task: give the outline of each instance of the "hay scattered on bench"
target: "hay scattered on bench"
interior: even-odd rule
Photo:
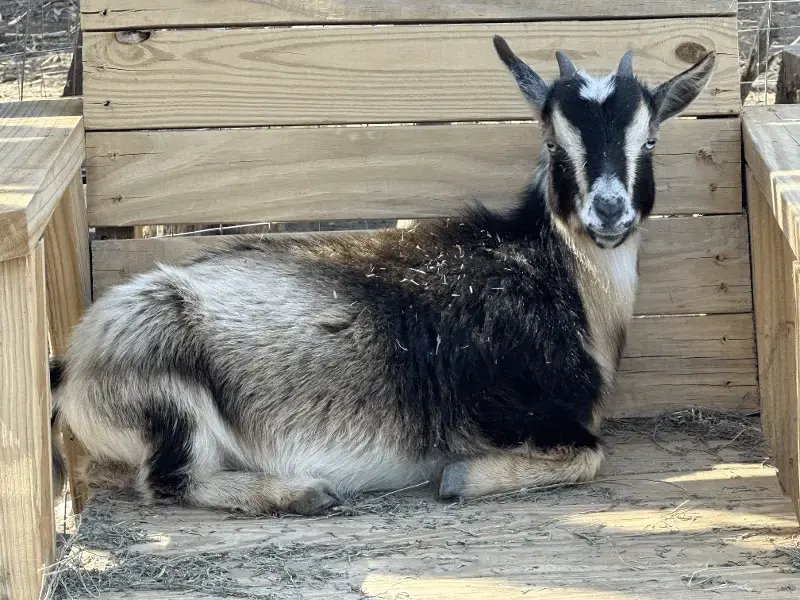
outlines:
[[[786,545],[776,546],[776,551],[778,555],[783,556],[789,559],[792,571],[790,572],[800,572],[800,536],[793,538],[792,543]]]
[[[769,452],[764,438],[758,413],[740,413],[699,408],[666,413],[657,417],[614,419],[607,421],[603,430],[603,434],[621,436],[649,436],[661,450],[678,455],[687,454],[690,448],[668,448],[664,445],[663,434],[683,434],[693,443],[700,442],[709,452],[716,453],[726,448],[747,453],[754,458],[764,458]]]
[[[140,505],[136,497],[100,492],[88,504],[75,535],[59,537],[59,558],[50,570],[47,600],[93,597],[109,592],[155,591],[185,593],[195,597],[206,595],[234,598],[286,598],[286,592],[295,589],[313,589],[340,578],[340,574],[327,568],[325,564],[365,558],[377,558],[386,554],[409,555],[420,549],[413,544],[374,548],[368,544],[342,545],[335,542],[310,545],[298,544],[278,545],[267,543],[248,548],[216,552],[160,553],[140,548],[144,544],[156,544],[160,541],[138,526],[136,518],[120,522],[114,518],[120,502],[129,502],[134,511],[144,514],[159,509]],[[675,433],[684,436],[687,448],[703,444],[711,454],[727,449],[760,459],[767,455],[758,416],[709,410],[686,410],[649,418],[611,420],[606,425],[603,433],[620,438],[648,438],[667,453],[682,454],[682,446],[674,443]],[[378,513],[390,523],[395,518],[400,522],[411,514],[418,514],[420,527],[427,526],[425,515],[435,509],[427,495],[432,482],[408,490],[363,496],[349,501],[317,519],[352,517]],[[574,493],[571,486],[549,486],[545,489],[529,489],[475,501],[499,503],[524,497],[543,499],[551,494]],[[601,501],[613,501],[618,492],[606,486],[602,480],[580,485],[581,493],[590,495]],[[793,569],[800,569],[800,542],[776,549],[776,554],[788,558]],[[455,502],[447,526],[469,527],[470,521]],[[220,512],[220,519],[251,519],[245,514]],[[444,522],[440,519],[430,524],[430,528],[442,526]],[[625,485],[624,478],[608,482]],[[665,440],[668,433],[672,439],[668,444]],[[240,571],[250,574],[242,579]]]

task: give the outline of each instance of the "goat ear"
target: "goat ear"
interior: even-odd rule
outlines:
[[[699,60],[695,65],[658,86],[653,92],[654,101],[658,122],[662,122],[680,113],[687,108],[689,104],[697,98],[710,80],[716,61],[716,53],[711,51]]]
[[[540,112],[544,106],[549,88],[546,82],[511,50],[504,38],[496,34],[493,39],[495,48],[499,57],[505,64],[514,77],[518,86],[528,101]]]

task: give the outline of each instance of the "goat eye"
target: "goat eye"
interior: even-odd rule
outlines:
[[[557,147],[555,143],[551,141],[546,141],[546,146],[549,152],[554,153]]]
[[[645,146],[648,149],[653,149],[655,146],[657,141],[655,138],[651,138],[646,141]]]

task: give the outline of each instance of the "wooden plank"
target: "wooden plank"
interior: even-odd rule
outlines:
[[[87,168],[89,219],[91,226],[147,224],[221,223],[345,219],[421,218],[455,214],[475,198],[496,209],[512,206],[529,180],[541,142],[538,123],[490,123],[482,124],[372,127],[274,128],[192,131],[105,132],[87,133]],[[655,159],[657,190],[657,214],[741,213],[741,126],[738,119],[679,119],[664,126]]]
[[[80,169],[76,174],[53,213],[52,218],[45,231],[45,240],[48,304],[49,330],[51,343],[51,351],[54,356],[62,356],[66,354],[71,330],[77,323],[83,311],[91,302],[91,279],[85,197]]]
[[[91,302],[91,271],[86,213],[86,201],[80,168],[59,202],[45,231],[46,277],[48,319],[51,352],[54,356],[63,357],[68,349],[71,331],[77,324],[85,309]],[[63,428],[62,432],[63,446],[67,464],[72,508],[76,515],[80,513],[88,496],[88,487],[82,475],[80,466],[85,452],[82,445],[75,440],[68,428]]]
[[[548,79],[557,72],[553,52],[557,46],[587,71],[611,72],[625,51],[633,49],[636,72],[650,81],[664,80],[688,67],[701,50],[714,48],[720,54],[713,81],[686,113],[692,115],[739,114],[740,106],[738,89],[737,26],[736,17],[708,18],[490,24],[218,29],[154,30],[140,43],[114,33],[87,32],[84,37],[84,106],[87,129],[116,130],[204,127],[383,122],[423,122],[530,119],[530,109],[492,47],[492,34],[505,35],[516,52]]]
[[[145,556],[154,570],[169,565],[202,551],[230,578],[215,591],[216,580],[193,579],[190,586],[207,586],[210,597],[221,598],[267,588],[275,600],[314,599],[467,600],[547,598],[551,600],[652,598],[660,600],[709,597],[791,599],[799,579],[786,552],[795,547],[797,527],[790,504],[782,496],[772,468],[764,465],[759,453],[738,452],[721,459],[706,450],[726,444],[730,439],[703,440],[682,433],[662,435],[658,447],[650,438],[650,429],[630,438],[611,435],[607,438],[613,452],[595,484],[544,493],[509,494],[495,499],[448,504],[435,502],[430,489],[363,499],[321,518],[220,518],[219,513],[164,505],[154,510],[129,499],[101,497],[89,509],[99,526],[78,534],[77,545],[91,547],[89,536],[106,528],[115,535],[115,551],[104,576],[97,577],[101,598],[159,599],[196,597],[199,593],[170,591],[156,581],[150,590],[113,589],[115,567],[125,573]],[[152,536],[152,543],[132,545],[116,540],[141,539],[143,533]],[[88,580],[94,574],[87,569],[80,574]],[[118,535],[128,529],[139,536]]]
[[[85,152],[80,99],[40,100],[0,105],[0,144],[4,150],[0,154],[0,261],[26,255],[38,242],[54,208],[83,161]]]
[[[752,245],[753,286],[756,315],[756,331],[763,428],[771,447],[774,464],[778,467],[778,475],[785,493],[792,498],[800,518],[800,402],[798,398],[798,356],[797,347],[798,334],[797,323],[798,299],[800,292],[797,259],[777,223],[765,193],[760,187],[751,170],[747,168],[747,187]]]
[[[737,411],[757,410],[759,403],[752,313],[724,315],[657,317],[642,317],[634,319],[629,329],[629,338],[621,363],[618,378],[617,398],[610,408],[613,417],[653,416],[662,412],[692,407]]]
[[[752,313],[748,240],[746,219],[739,215],[712,217],[655,219],[648,223],[641,261],[641,280],[637,308],[639,314]],[[156,262],[175,263],[192,253],[221,243],[225,236],[188,236],[175,238],[151,238],[143,240],[117,240],[97,241],[93,242],[94,297],[99,297],[109,286],[122,282],[132,275],[151,269]]]
[[[47,362],[47,328],[45,302],[44,252],[40,242],[28,256],[0,262],[0,385],[0,533],[0,598],[14,600],[35,600],[39,598],[44,567],[54,558],[54,520],[51,477],[49,373]]]
[[[795,44],[787,46],[781,51],[781,60],[777,84],[775,104],[797,104],[800,100],[800,45]]]
[[[564,2],[560,0],[539,0],[532,2],[525,0],[409,0],[402,2],[376,2],[372,0],[328,0],[324,2],[309,2],[305,0],[272,0],[268,2],[253,2],[249,0],[228,0],[224,2],[210,2],[202,0],[82,0],[81,5],[81,23],[84,30],[96,30],[193,26],[221,26],[320,23],[443,22],[596,18],[736,15],[736,4],[728,0],[651,0],[645,3],[640,0],[621,0],[610,4],[600,0],[585,0],[581,2]]]
[[[795,255],[800,257],[800,171],[797,167],[800,163],[800,106],[794,105],[749,106],[743,118],[743,144],[746,163],[751,168],[753,177],[766,194],[765,198],[769,205],[781,230],[786,237]]]

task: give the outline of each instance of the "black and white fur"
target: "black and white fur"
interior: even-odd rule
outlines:
[[[478,206],[462,217],[359,237],[241,241],[180,266],[162,266],[108,292],[92,307],[74,333],[54,397],[57,421],[67,424],[97,463],[126,466],[135,473],[135,486],[148,498],[166,497],[199,506],[314,514],[357,492],[396,489],[439,480],[439,497],[469,497],[533,486],[590,480],[602,465],[603,451],[597,432],[604,402],[610,395],[636,293],[640,225],[652,211],[655,192],[651,154],[660,124],[686,107],[706,85],[715,62],[713,52],[687,71],[654,89],[644,86],[633,75],[629,53],[613,74],[599,80],[579,71],[559,52],[560,78],[548,85],[497,36],[494,46],[541,119],[544,142],[538,171],[515,211],[499,215]]]

